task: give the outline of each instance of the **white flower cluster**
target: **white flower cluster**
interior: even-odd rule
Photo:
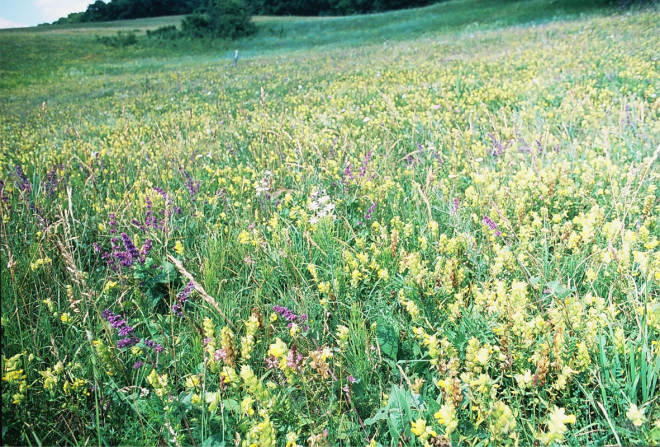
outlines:
[[[313,225],[327,218],[332,221],[337,217],[334,214],[335,206],[328,195],[327,196],[325,189],[320,192],[315,190],[311,196],[312,200],[308,205],[309,210],[314,214],[311,218],[309,222]]]
[[[257,198],[263,194],[267,194],[270,190],[272,177],[273,175],[271,171],[265,171],[262,180],[257,181],[254,186]]]

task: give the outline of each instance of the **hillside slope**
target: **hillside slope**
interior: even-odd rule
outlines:
[[[148,58],[180,58],[194,54],[206,56],[231,58],[235,48],[240,50],[242,57],[259,56],[274,52],[282,53],[300,50],[342,48],[435,36],[445,33],[474,30],[483,30],[526,23],[537,23],[554,19],[575,17],[584,12],[607,14],[615,11],[606,0],[579,2],[568,0],[456,0],[422,8],[368,15],[341,17],[255,17],[259,30],[256,36],[230,43],[219,41],[154,41],[143,36],[145,31],[180,23],[181,16],[96,23],[28,28],[0,31],[0,45],[3,49],[0,71],[0,86],[9,87],[14,84],[25,84],[42,77],[56,79],[61,71],[75,66],[77,70],[84,70],[93,63],[114,61],[141,60]],[[129,48],[114,49],[101,45],[95,36],[109,36],[119,31],[138,33],[139,44]]]

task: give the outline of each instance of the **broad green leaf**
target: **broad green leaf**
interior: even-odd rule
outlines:
[[[398,329],[380,318],[377,323],[376,335],[382,354],[396,361],[398,351],[399,336]]]

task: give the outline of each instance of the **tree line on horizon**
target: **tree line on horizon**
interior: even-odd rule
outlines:
[[[224,0],[112,0],[107,3],[101,0],[97,0],[87,6],[85,11],[72,13],[57,20],[53,24],[62,24],[111,21],[177,15],[184,15],[197,13],[204,14],[215,9],[217,3],[223,3]],[[438,0],[241,0],[250,15],[272,15],[285,16],[289,15],[306,16],[321,16],[346,15],[378,12],[424,6],[440,1]]]

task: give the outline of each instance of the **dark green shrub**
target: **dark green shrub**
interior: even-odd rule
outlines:
[[[215,0],[214,8],[211,9],[209,13],[212,30],[215,36],[219,37],[232,39],[251,35],[256,31],[256,27],[252,21],[251,12],[247,2],[243,0]]]
[[[121,48],[126,47],[133,45],[137,43],[137,37],[133,32],[125,33],[121,31],[118,31],[116,36],[96,36],[97,41],[101,43],[106,46],[117,48]]]
[[[211,27],[211,23],[208,16],[203,14],[196,13],[186,16],[181,23],[181,35],[187,37],[196,38],[200,38],[208,36],[212,33]]]
[[[164,40],[173,40],[180,37],[180,33],[174,25],[169,25],[171,26],[166,26],[160,27],[152,31],[147,29],[146,33],[147,37],[152,38]]]
[[[192,14],[185,17],[181,24],[181,36],[193,38],[200,38],[207,37],[229,39],[233,39],[250,35],[256,31],[256,27],[252,21],[250,10],[247,3],[243,0],[210,0],[206,6],[204,14],[198,13]]]

